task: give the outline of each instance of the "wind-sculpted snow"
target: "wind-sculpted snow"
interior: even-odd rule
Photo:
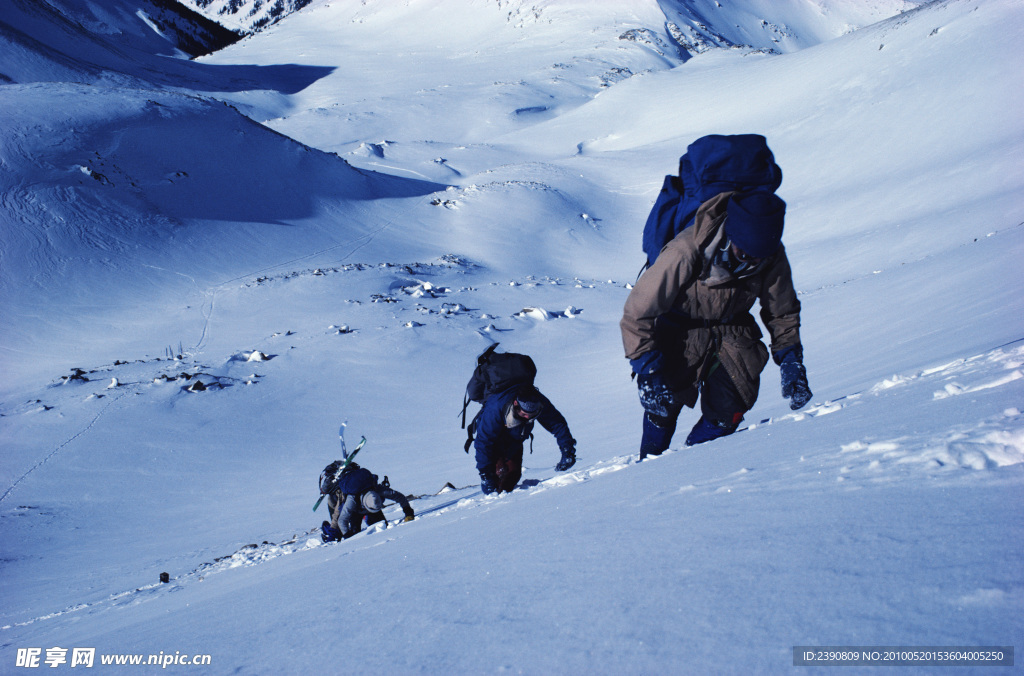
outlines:
[[[952,425],[945,429],[881,439],[872,437],[842,443],[831,471],[838,467],[837,482],[852,479],[887,482],[909,470],[922,471],[934,478],[948,478],[956,470],[987,470],[1024,464],[1024,419],[1018,406],[1009,406],[977,420]],[[997,390],[1005,402],[1019,401],[1024,389],[1022,367],[1024,363],[1024,349],[1019,344],[906,375],[896,375],[878,383],[864,392],[854,393],[837,400],[814,404],[800,412],[762,421],[749,427],[753,429],[837,413],[851,407],[857,407],[891,399],[900,389],[911,388],[916,392],[932,392],[932,406],[957,405],[949,398]],[[903,412],[910,418],[920,409],[904,405]],[[926,396],[920,404],[927,404]],[[814,471],[822,471],[819,464]]]

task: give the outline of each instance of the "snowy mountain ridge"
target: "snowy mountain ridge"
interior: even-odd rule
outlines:
[[[290,14],[297,11],[310,4],[311,0],[190,0],[184,3],[210,19],[244,33],[253,33],[276,23]]]
[[[622,39],[642,41],[666,52],[676,52],[683,60],[712,48],[745,48],[776,52],[788,52],[830,39],[923,4],[916,0],[884,0],[867,3],[848,0],[829,1],[741,4],[727,8],[714,0],[699,0],[695,2],[642,0],[627,5],[609,0],[583,2],[576,0],[480,0],[473,2],[439,2],[419,0],[406,5],[426,7],[431,11],[454,13],[467,10],[489,12],[517,29],[532,25],[551,25],[574,20],[573,15],[587,15],[596,7],[600,12],[638,17],[658,15],[658,20],[624,31]],[[324,3],[320,0],[180,0],[188,7],[234,30],[250,34],[267,28],[308,7]],[[356,16],[365,17],[394,9],[387,1],[362,2]]]

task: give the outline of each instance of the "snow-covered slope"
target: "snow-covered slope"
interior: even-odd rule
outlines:
[[[6,169],[2,202],[12,224],[0,233],[1,282],[10,321],[2,329],[7,343],[80,360],[76,336],[89,329],[78,324],[102,324],[110,348],[132,338],[134,332],[118,328],[155,321],[144,308],[164,308],[156,299],[202,298],[202,289],[216,282],[308,255],[311,240],[331,252],[367,244],[382,216],[366,219],[362,205],[382,196],[425,195],[440,187],[429,182],[364,174],[337,157],[301,145],[252,122],[224,104],[176,93],[81,86],[39,84],[7,87],[0,102],[6,122],[18,131],[0,149]],[[49,331],[53,317],[38,313],[40,304],[58,311],[64,331]],[[171,332],[168,341],[183,329],[177,318],[158,330]],[[11,365],[12,381],[22,366],[38,370],[39,362]],[[352,204],[341,218],[336,213],[341,204]],[[93,309],[83,315],[76,307]]]
[[[176,76],[185,71],[169,60],[156,60],[149,57],[160,55],[186,59],[220,49],[238,39],[238,35],[171,0],[143,0],[139,2],[107,0],[101,4],[86,2],[33,2],[29,0],[8,0],[0,17],[0,82],[62,81],[89,82],[102,77],[116,81],[141,77],[151,79],[166,67]]]
[[[179,658],[209,654],[211,673],[302,673],[327,668],[404,673],[774,673],[792,670],[794,645],[1020,646],[1023,642],[1024,316],[1017,265],[1024,250],[1024,180],[1014,159],[1024,150],[1018,46],[1024,10],[1013,0],[935,2],[866,27],[909,6],[893,2],[610,3],[336,2],[315,4],[225,50],[157,76],[143,50],[88,77],[31,69],[0,89],[0,371],[0,672],[65,649],[96,648],[95,664],[115,653],[172,658],[171,672],[197,671]],[[778,395],[778,369],[768,367],[759,402],[737,435],[637,464],[640,411],[616,326],[640,262],[640,228],[662,179],[697,135],[742,131],[765,133],[784,171],[788,248],[801,298],[812,404],[795,414]],[[457,419],[474,356],[492,342],[535,357],[539,386],[564,413],[579,444],[579,464],[559,474],[551,436],[539,431],[520,491],[484,499]],[[349,436],[370,439],[359,461],[410,495],[419,518],[326,546],[317,537],[316,476],[338,453],[337,428],[347,419]],[[665,36],[684,11],[727,40],[756,47],[675,54],[639,36]],[[770,53],[751,38],[759,17],[793,35]],[[39,28],[26,50],[61,49],[48,28]]]

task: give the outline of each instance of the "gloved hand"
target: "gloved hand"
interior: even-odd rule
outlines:
[[[575,447],[566,447],[561,449],[561,458],[555,467],[556,471],[565,471],[572,467],[576,462]]]
[[[498,487],[498,479],[494,474],[486,470],[481,470],[479,473],[481,480],[481,489],[484,495],[488,495],[496,491]]]
[[[321,528],[321,540],[325,543],[342,540],[342,534],[340,530],[334,527],[327,521],[323,521]]]
[[[660,350],[653,349],[629,361],[635,376],[641,376],[648,375],[663,370],[664,366],[664,359]]]
[[[640,400],[646,412],[659,417],[668,417],[672,408],[676,405],[675,396],[664,377],[664,361],[660,350],[651,350],[630,361],[633,370],[636,375]]]
[[[407,514],[403,520],[402,522],[405,523],[413,521],[415,518],[414,514]]]
[[[806,374],[806,370],[802,362],[802,349],[800,345],[776,353],[775,358],[780,367],[782,396],[791,400],[790,404],[791,410],[798,410],[808,403],[812,396]]]
[[[642,405],[646,412],[654,416],[665,418],[670,417],[670,411],[677,406],[675,395],[659,371],[645,375],[637,375],[639,397]]]

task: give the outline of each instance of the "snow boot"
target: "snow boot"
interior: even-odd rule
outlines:
[[[688,436],[685,442],[685,446],[691,446],[709,441],[732,434],[735,430],[737,426],[707,420],[703,415],[694,426]]]
[[[640,449],[640,462],[648,456],[658,456],[668,449],[676,427],[674,419],[658,417],[658,423],[653,420],[650,414],[645,413],[643,421],[643,434]]]

